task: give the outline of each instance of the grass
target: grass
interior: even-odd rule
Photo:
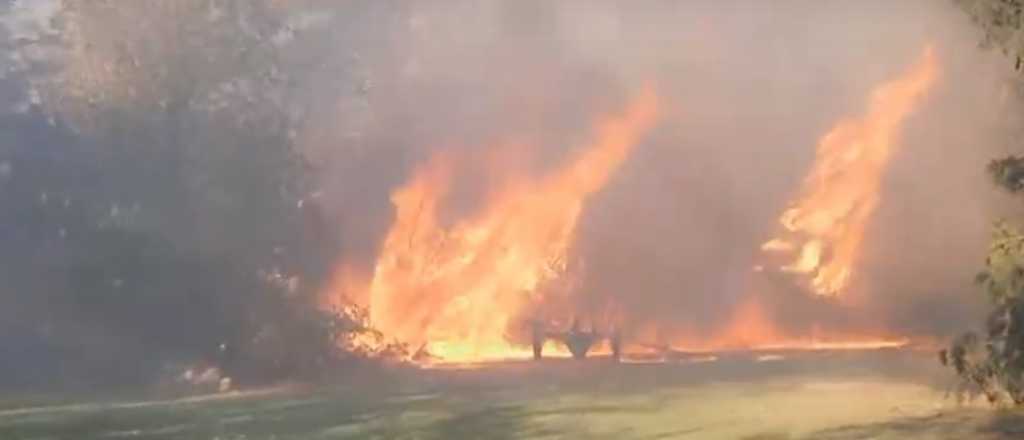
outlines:
[[[874,353],[808,353],[762,364],[747,358],[722,359],[712,363],[680,365],[614,365],[603,362],[548,361],[540,363],[510,363],[463,371],[394,371],[361,375],[329,389],[243,397],[235,399],[117,404],[103,403],[0,411],[0,439],[214,439],[221,440],[266,439],[420,439],[431,440],[480,439],[731,439],[758,440],[835,439],[1024,439],[1024,414],[958,407],[943,397],[942,377],[931,357],[901,352]]]

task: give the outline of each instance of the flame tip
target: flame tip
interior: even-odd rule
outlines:
[[[370,310],[370,322],[381,332],[410,346],[422,347],[421,353],[446,361],[467,361],[516,357],[528,352],[521,349],[523,336],[516,337],[518,323],[540,305],[556,309],[572,292],[573,284],[555,285],[553,281],[572,278],[574,267],[557,262],[566,261],[584,201],[607,184],[612,173],[617,169],[657,118],[658,97],[652,86],[642,87],[620,113],[598,117],[591,143],[575,152],[561,168],[539,178],[503,169],[509,175],[497,180],[478,210],[447,226],[438,219],[455,174],[474,164],[468,158],[442,149],[416,170],[406,184],[391,193],[396,216],[381,246],[371,281],[362,289]],[[504,143],[501,148],[515,147],[515,143]]]
[[[797,234],[797,238],[790,242],[777,237],[765,242],[761,251],[796,251],[795,260],[779,266],[779,270],[797,275],[814,296],[839,298],[849,286],[854,266],[859,262],[865,231],[879,199],[880,182],[895,147],[900,126],[932,86],[938,70],[934,45],[928,43],[918,61],[898,77],[875,87],[870,94],[868,109],[862,116],[840,120],[819,140],[816,158],[803,182],[799,198],[779,216],[779,222],[787,235]],[[795,243],[789,247],[783,243]]]

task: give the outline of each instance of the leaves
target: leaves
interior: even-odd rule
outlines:
[[[1014,193],[1024,189],[1024,157],[1014,156],[1010,156],[1000,159],[994,160],[988,164],[987,169],[995,184],[1000,187]]]
[[[998,222],[994,227],[992,240],[990,244],[985,269],[975,276],[975,282],[981,286],[995,305],[1002,305],[1021,296],[1024,291],[1024,236],[1017,229],[1005,222]]]
[[[1015,68],[1020,69],[1020,59],[1024,54],[1024,31],[1021,26],[1024,19],[1024,2],[1017,0],[954,0],[954,2],[969,14],[974,22],[985,31],[985,37],[982,43],[984,47],[997,47],[1005,55],[1016,62]]]
[[[962,381],[958,391],[961,395],[979,392],[984,394],[991,403],[998,403],[1008,397],[1015,404],[1024,404],[1024,286],[1024,235],[1015,227],[1003,220],[994,225],[984,269],[976,275],[974,281],[985,293],[994,306],[986,320],[984,337],[970,331],[956,339],[948,350],[940,353],[940,361],[945,365],[952,366]],[[1024,49],[1024,0],[954,0],[985,32],[982,47],[996,47],[1014,62],[1016,70],[1021,71]],[[991,161],[986,167],[994,185],[1016,195],[1024,189],[1024,156],[1012,155]]]
[[[124,380],[110,367],[122,365],[145,371],[154,362],[200,360],[218,363],[230,374],[259,380],[306,374],[346,355],[338,351],[338,337],[369,331],[350,316],[322,313],[313,300],[336,244],[327,233],[311,239],[308,224],[325,225],[309,195],[315,191],[306,159],[296,152],[294,132],[305,114],[305,93],[293,85],[323,54],[314,50],[294,50],[302,36],[278,43],[273,37],[289,26],[292,13],[272,0],[155,0],[142,2],[64,2],[54,21],[61,23],[47,42],[47,62],[23,86],[40,94],[34,113],[2,120],[4,157],[0,157],[0,235],[7,245],[0,254],[0,273],[9,292],[27,293],[0,308],[34,307],[24,326],[46,326],[45,336],[95,358],[84,362],[81,355],[59,359],[71,374],[111,370],[109,381]],[[45,142],[17,135],[46,131]]]
[[[940,360],[953,368],[963,381],[960,392],[978,391],[985,395],[990,402],[997,403],[1008,399],[1016,404],[1024,403],[1024,309],[1024,237],[1018,229],[1005,222],[998,222],[994,227],[985,269],[976,275],[975,281],[986,293],[994,306],[985,323],[984,337],[972,332],[966,333],[955,340],[949,350],[940,354]]]

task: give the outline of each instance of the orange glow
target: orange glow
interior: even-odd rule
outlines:
[[[800,275],[814,294],[826,296],[838,296],[848,285],[861,253],[867,223],[878,204],[880,186],[897,141],[899,128],[936,81],[938,68],[934,51],[929,47],[912,67],[898,78],[873,89],[866,113],[859,117],[841,120],[819,141],[815,160],[803,183],[799,198],[779,217],[787,238],[773,238],[762,246],[763,251],[785,255],[789,262],[778,267],[781,271]]]
[[[670,348],[675,351],[688,352],[760,351],[773,350],[863,350],[904,347],[910,343],[907,338],[895,338],[880,334],[861,332],[854,334],[847,334],[840,332],[827,332],[816,329],[809,335],[796,335],[784,330],[773,324],[774,320],[766,313],[761,303],[755,298],[750,298],[739,306],[725,326],[711,334],[682,334],[673,338]]]
[[[392,193],[395,217],[382,245],[371,278],[360,286],[345,285],[351,281],[337,280],[325,303],[344,302],[349,299],[364,302],[369,310],[371,324],[385,336],[447,363],[531,357],[529,344],[516,343],[510,335],[528,319],[531,306],[542,302],[545,283],[563,275],[577,222],[587,198],[602,188],[641,138],[655,123],[658,101],[654,91],[648,87],[636,96],[622,113],[596,122],[592,141],[578,149],[565,166],[537,179],[523,176],[505,179],[488,196],[480,209],[446,226],[439,217],[461,159],[450,155],[438,155],[416,171],[409,182]],[[549,343],[544,356],[558,356],[565,348]],[[345,278],[343,267],[338,278]]]

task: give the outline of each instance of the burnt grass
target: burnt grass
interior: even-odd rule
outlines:
[[[257,395],[171,401],[117,402],[105,400],[48,406],[18,406],[8,401],[0,412],[0,439],[322,439],[505,439],[558,438],[617,439],[915,439],[1024,439],[1024,412],[995,410],[976,405],[961,407],[943,396],[952,379],[940,370],[932,354],[893,350],[871,352],[789,353],[780,359],[761,363],[749,354],[720,355],[716,362],[663,364],[615,364],[605,359],[501,363],[476,368],[423,370],[403,368],[356,373],[343,383]]]

